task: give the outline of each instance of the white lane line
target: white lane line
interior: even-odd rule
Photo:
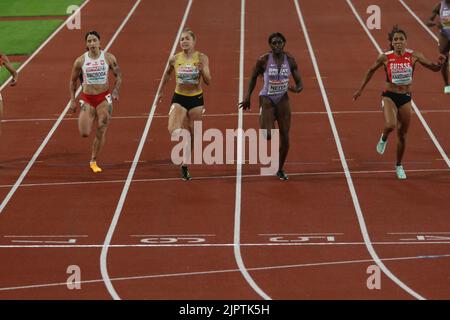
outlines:
[[[160,81],[150,112],[148,116],[145,128],[143,133],[128,175],[126,180],[119,200],[112,220],[103,245],[100,260],[100,265],[102,277],[109,292],[113,299],[120,300],[120,298],[113,286],[110,279],[107,268],[107,261],[108,249],[123,208],[128,192],[130,186],[138,163],[151,126],[158,100],[158,97],[161,89],[162,81]],[[193,0],[189,0],[177,34],[172,47],[169,58],[174,55],[178,44],[178,41],[184,28],[188,16]],[[167,68],[170,60],[168,59],[164,69],[164,73]]]
[[[5,235],[2,237],[9,238],[71,238],[84,237],[88,237],[88,235]]]
[[[27,187],[64,186],[89,185],[123,183],[127,180],[96,180],[94,181],[78,181],[70,182],[46,183],[24,184],[20,185],[21,188]],[[319,176],[340,175],[344,175],[344,171],[331,171],[327,172],[303,172],[299,173],[293,172],[288,173],[291,176]],[[177,181],[181,183],[179,177],[175,178],[134,179],[130,182],[136,183],[159,182],[166,182]],[[392,170],[381,170],[371,171],[367,170],[365,171],[350,171],[350,174],[355,175],[390,174],[396,171]],[[408,173],[443,173],[450,172],[450,169],[409,169]],[[194,177],[193,180],[197,180],[202,181],[202,180],[233,179],[237,177],[236,175],[227,175],[223,176],[202,176]],[[242,178],[266,178],[269,176],[263,176],[259,174],[248,174],[246,175],[242,175]],[[0,188],[8,188],[13,185],[0,185]]]
[[[424,23],[414,12],[403,0],[399,0],[399,1],[405,8],[416,20],[435,40],[437,42],[439,41],[438,38]],[[430,10],[431,12],[431,9]]]
[[[398,232],[394,233],[388,233],[386,234],[397,235],[416,235],[423,234],[421,235],[436,234],[450,234],[450,232]]]
[[[70,100],[61,114],[37,150],[13,186],[0,205],[0,216],[4,209],[20,185],[43,150],[47,144],[62,121],[65,115],[68,111],[70,106]],[[142,0],[137,0],[135,4],[128,14],[111,39],[104,49],[107,52],[125,25],[137,6]],[[77,96],[81,91],[81,85],[77,90],[75,95]]]
[[[200,271],[194,272],[174,273],[150,275],[132,276],[111,278],[110,281],[127,281],[138,280],[155,279],[193,276],[217,274],[230,273],[236,273],[242,271],[238,269],[223,269],[221,270]],[[360,259],[358,260],[347,260],[311,263],[296,264],[259,267],[252,267],[247,269],[251,271],[258,271],[277,270],[299,268],[329,266],[334,266],[354,264],[361,264],[374,262],[370,259]],[[67,286],[67,282],[57,282],[55,283],[51,283],[28,285],[9,287],[4,287],[0,288],[0,291],[8,291],[28,289],[33,289],[63,286]],[[440,255],[412,256],[401,257],[385,258],[382,260],[388,262],[415,260],[422,259],[433,259],[446,258],[450,257],[450,254],[444,254]],[[102,279],[96,279],[92,280],[88,280],[77,282],[71,282],[71,284],[78,284],[82,285],[100,283],[104,280]]]
[[[33,53],[32,54],[17,70],[19,74],[31,61],[56,35],[66,26],[68,22],[72,21],[75,16],[80,13],[80,12],[90,1],[91,0],[86,0],[83,4],[58,27]],[[12,78],[12,76],[10,76],[0,87],[0,92],[8,85]]]
[[[6,123],[27,122],[35,122],[56,121],[58,118],[18,118],[16,119],[7,119],[1,120],[2,123]],[[335,115],[346,114],[356,115],[365,114],[379,114],[383,111],[362,111],[334,111],[331,113]],[[300,112],[291,112],[292,115],[327,115],[327,112],[314,111],[304,111]],[[120,120],[143,119],[147,119],[148,115],[141,116],[120,116],[112,117],[113,120]],[[238,113],[217,113],[213,114],[204,114],[203,117],[234,117],[238,115]],[[421,112],[422,114],[429,113],[450,113],[450,110],[436,110],[422,110]],[[251,112],[246,112],[243,116],[259,116],[259,113]],[[78,118],[64,118],[63,121],[78,121]],[[154,118],[168,118],[168,115],[154,115]]]
[[[57,244],[75,244],[77,240],[75,239],[69,239],[65,241],[46,240],[11,240],[12,243],[38,243]]]
[[[372,244],[367,228],[364,217],[348,166],[337,128],[331,111],[331,107],[328,98],[321,76],[317,61],[303,17],[300,7],[297,0],[294,0],[298,15],[306,41],[319,85],[324,103],[327,111],[330,124],[344,171],[345,172],[345,176],[352,199],[358,220],[361,232],[368,251],[375,262],[388,277],[408,293],[419,299],[423,299],[424,298],[410,288],[394,275],[383,263],[376,252]]]
[[[431,129],[422,115],[421,112],[413,100],[411,100],[412,107],[415,113],[433,142],[436,148],[439,152],[449,168],[450,168],[450,160],[437,139]],[[355,8],[350,0],[346,0],[350,8],[364,30],[375,47],[379,54],[383,53],[381,48],[375,39],[372,35]]]
[[[320,246],[356,246],[365,245],[365,242],[273,242],[269,243],[241,243],[240,247],[290,247],[305,246],[309,247]],[[193,247],[210,247],[214,248],[227,247],[234,247],[235,243],[196,243],[170,244],[166,243],[158,244],[141,243],[137,244],[111,244],[109,248],[155,248],[164,247],[168,248]],[[26,245],[22,245],[2,244],[0,248],[5,249],[14,249],[33,248],[38,249],[61,248],[71,248],[75,249],[88,248],[102,248],[104,244],[44,244],[38,245],[34,244]],[[450,244],[450,241],[446,241],[438,240],[434,241],[428,240],[417,240],[409,241],[375,241],[371,243],[374,245],[380,245],[395,246],[399,245],[403,246],[408,245],[446,245]]]
[[[241,107],[238,112],[238,119],[237,152],[236,175],[235,207],[234,236],[234,256],[240,271],[244,278],[253,289],[256,292],[265,300],[271,300],[271,297],[268,295],[258,286],[249,273],[243,261],[240,248],[241,208],[242,176],[243,152],[243,111]],[[245,14],[246,2],[245,0],[241,0],[240,30],[239,73],[239,93],[238,100],[239,102],[243,100],[244,83],[244,67],[245,33]]]

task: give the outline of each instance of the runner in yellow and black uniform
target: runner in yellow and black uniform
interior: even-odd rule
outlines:
[[[172,99],[169,114],[168,128],[170,135],[178,140],[183,130],[189,130],[191,139],[190,143],[187,143],[183,157],[183,161],[181,165],[182,178],[189,181],[191,177],[186,164],[190,164],[192,145],[195,134],[202,134],[194,132],[194,121],[200,121],[204,110],[204,106],[202,82],[208,85],[211,80],[208,57],[204,54],[195,50],[195,44],[196,38],[194,33],[190,29],[186,29],[181,33],[180,44],[182,51],[178,53],[170,58],[168,67],[164,75],[161,86],[159,99],[161,100],[164,86],[169,80],[173,70],[175,70],[176,80],[176,85],[175,92]]]

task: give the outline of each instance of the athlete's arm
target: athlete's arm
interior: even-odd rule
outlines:
[[[209,58],[204,54],[200,54],[200,61],[198,65],[197,66],[202,76],[203,80],[205,84],[209,85],[211,80],[211,76],[209,66]]]
[[[174,65],[176,58],[175,56],[172,56],[169,60],[167,68],[164,73],[161,83],[159,94],[158,100],[160,103],[163,97],[163,91],[165,86],[170,79],[172,73],[174,69]]]
[[[442,67],[443,62],[441,56],[439,59],[437,63],[431,61],[422,54],[422,53],[414,51],[413,55],[421,65],[422,65],[428,69],[429,69],[435,72],[440,71]]]
[[[256,83],[258,76],[264,74],[265,68],[266,63],[267,65],[268,55],[266,54],[258,59],[252,71],[248,86],[248,89],[243,101],[238,104],[239,108],[244,108],[244,110],[250,109],[251,99],[251,95],[256,85]]]
[[[75,97],[77,85],[83,62],[83,56],[78,58],[77,58],[74,63],[72,70],[71,77],[69,85],[70,97],[71,97],[70,104],[70,109],[74,112],[76,112],[76,104]]]
[[[426,22],[426,25],[430,27],[436,26],[437,25],[434,21],[434,20],[440,13],[440,9],[441,3],[439,3],[433,8],[432,13],[432,15],[430,16]]]
[[[359,89],[355,92],[353,96],[353,100],[356,100],[362,93],[362,92],[378,68],[379,69],[387,60],[387,58],[385,54],[380,54],[374,64],[369,68],[364,77],[361,85]]]
[[[9,60],[7,56],[1,53],[0,52],[1,58],[1,59],[3,62],[5,67],[9,72],[12,76],[12,79],[10,83],[11,86],[15,86],[17,82],[18,78],[18,74],[17,72]]]
[[[290,65],[291,73],[294,79],[296,85],[294,86],[289,85],[289,91],[297,93],[302,92],[303,88],[301,77],[299,72],[297,62],[296,64],[295,58],[289,55],[287,55],[289,64]]]
[[[111,53],[107,53],[106,57],[108,61],[110,69],[112,70],[115,77],[115,82],[114,87],[112,93],[112,98],[116,100],[120,99],[119,98],[119,91],[122,81],[122,75],[121,70],[117,62],[117,61],[116,57],[112,54]]]

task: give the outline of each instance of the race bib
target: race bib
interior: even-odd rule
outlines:
[[[274,95],[283,94],[288,91],[288,81],[284,81],[270,80],[269,82],[268,91],[268,95]]]
[[[412,75],[413,71],[412,67],[408,66],[409,67],[403,67],[391,68],[392,82],[393,84],[398,85],[407,85],[411,84],[412,80]]]

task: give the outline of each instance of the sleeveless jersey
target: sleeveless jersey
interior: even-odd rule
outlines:
[[[404,54],[401,56],[396,55],[393,51],[389,51],[384,53],[387,57],[388,61],[386,67],[387,78],[387,82],[397,85],[408,85],[412,83],[414,68],[412,60],[412,50],[406,49]]]
[[[199,52],[195,51],[190,59],[186,57],[183,52],[178,53],[175,57],[176,57],[174,65],[175,72],[176,76],[176,80],[177,84],[199,84],[200,80],[200,72],[197,67],[197,65],[200,61]]]
[[[108,84],[108,78],[109,66],[105,58],[104,51],[101,51],[99,58],[95,59],[91,59],[88,54],[89,52],[84,53],[84,63],[82,67],[83,82],[88,85],[97,85]]]
[[[259,95],[262,96],[267,96],[277,103],[284,95],[288,90],[289,78],[291,74],[290,66],[285,53],[284,56],[284,60],[282,64],[280,69],[278,69],[278,66],[273,57],[273,53],[270,53],[268,59],[267,66],[263,76],[264,76],[264,86]]]

